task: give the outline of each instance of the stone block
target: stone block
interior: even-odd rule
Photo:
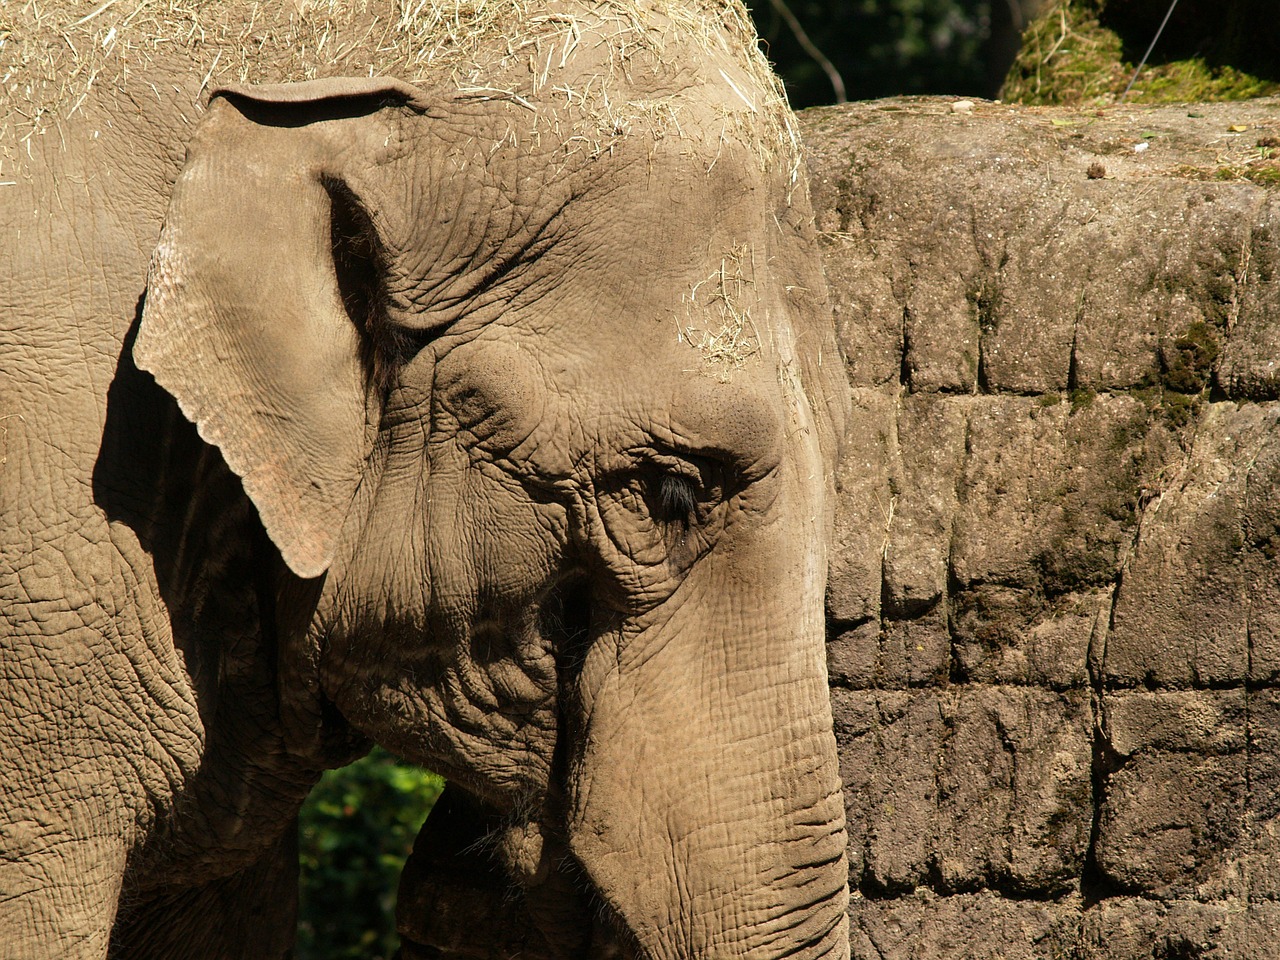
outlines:
[[[958,890],[992,887],[1019,893],[1056,893],[1067,889],[1079,874],[1089,842],[1091,782],[1088,696],[1083,690],[1060,694],[1029,688],[975,686],[951,689],[941,700],[947,732],[939,775],[940,830],[934,869],[943,889]]]
[[[936,694],[901,691],[852,691],[832,689],[832,701],[850,837],[851,887],[866,885],[882,890],[899,891],[913,888],[924,881],[938,832],[936,769],[945,732]]]
[[[1280,411],[1255,404],[1214,403],[1204,411],[1186,462],[1162,483],[1145,510],[1138,542],[1124,569],[1102,663],[1105,681],[1112,685],[1205,686],[1244,682],[1250,671],[1252,592],[1279,599],[1274,566],[1268,557],[1280,543],[1272,538],[1271,516],[1278,515],[1271,488],[1259,490],[1251,478],[1259,461],[1266,479],[1280,458],[1275,437]],[[1280,666],[1279,617],[1264,604],[1257,604],[1258,670],[1271,677]],[[1262,559],[1249,557],[1250,552],[1262,553]]]
[[[1177,957],[1192,960],[1278,960],[1280,956],[1280,904],[1242,902],[1204,903],[1184,900],[1164,902],[1134,897],[1116,897],[1104,900],[1084,913],[1077,951],[1070,955],[1081,960],[1172,960]]]
[[[895,295],[892,282],[880,269],[880,265],[862,244],[853,243],[846,234],[828,234],[821,237],[821,248],[838,338],[845,353],[851,385],[861,388],[872,388],[898,384],[902,367],[904,325],[903,307]]]
[[[975,266],[971,272],[945,272],[914,278],[904,310],[904,381],[912,391],[969,393],[977,389],[980,354],[981,331],[976,300],[980,283]]]
[[[846,433],[844,454],[836,472],[836,501],[826,600],[828,618],[841,626],[879,619],[884,544],[890,518],[891,493],[889,475],[893,463],[892,450],[896,391],[855,390],[852,415]]]
[[[921,890],[910,896],[886,901],[855,896],[850,907],[851,933],[851,957],[855,960],[979,960],[1042,960],[1068,957],[1079,933],[1079,902],[1075,896],[1060,901],[1012,900],[988,892],[940,897]]]
[[[1035,689],[973,686],[937,691],[832,691],[852,845],[856,847],[852,885],[874,891],[902,891],[929,884],[947,892],[997,888],[1022,893],[1062,892],[1080,872],[1089,842],[1091,791],[1088,694],[1083,690],[1061,695]]]
[[[1269,403],[1259,407],[1263,413],[1258,444],[1243,467],[1245,473],[1242,526],[1245,540],[1242,562],[1248,612],[1247,633],[1249,660],[1249,682],[1256,684],[1280,684],[1280,432],[1276,428],[1280,421],[1280,404]]]
[[[1105,733],[1116,768],[1107,779],[1095,851],[1097,864],[1103,875],[1124,889],[1164,898],[1184,898],[1220,894],[1230,881],[1244,829],[1249,786],[1246,767],[1246,699],[1244,689],[1164,692],[1134,691],[1104,695]]]
[[[1247,208],[1237,212],[1239,227],[1245,234],[1238,248],[1239,258],[1234,270],[1237,283],[1228,304],[1231,322],[1218,373],[1218,381],[1229,396],[1257,400],[1280,400],[1280,326],[1275,322],[1280,313],[1280,205],[1274,196],[1266,195],[1261,201],[1249,196]]]
[[[1067,202],[1058,228],[1064,235],[1074,261],[1088,264],[1080,278],[1074,306],[1075,324],[1071,358],[1074,388],[1086,391],[1124,391],[1152,379],[1158,368],[1159,322],[1170,306],[1167,293],[1146,280],[1155,272],[1163,247],[1145,238],[1136,243],[1132,234],[1116,227],[1131,223],[1146,212],[1140,196],[1124,197],[1085,186]]]
[[[828,671],[834,683],[854,688],[897,689],[945,683],[949,677],[951,644],[945,611],[939,606],[920,618],[904,621],[868,622],[843,631],[829,638],[827,646]]]
[[[1144,475],[1155,466],[1147,448],[1149,417],[1141,402],[1126,396],[1099,396],[1085,403],[1058,402],[1056,396],[1041,398],[1011,397],[977,397],[970,403],[966,449],[953,543],[952,574],[960,589],[979,582],[1030,588],[1053,597],[1112,583],[1118,570],[1120,550],[1130,542]]]
[[[878,637],[878,655],[875,683],[883,687],[915,687],[928,685],[939,686],[946,683],[950,675],[952,646],[945,610],[939,605],[921,617],[911,620],[885,621]]]
[[[1151,183],[1141,192],[1110,193],[1083,224],[1062,223],[1071,250],[1060,261],[1089,264],[1080,295],[1073,360],[1077,387],[1095,390],[1126,390],[1162,382],[1187,395],[1209,386],[1215,357],[1232,319],[1236,280],[1253,201],[1230,185],[1168,181]],[[1199,357],[1196,370],[1181,368],[1175,358],[1177,339],[1194,332],[1213,341],[1212,354]],[[1157,223],[1135,233],[1131,227],[1149,221],[1153,206],[1163,211]]]
[[[1251,901],[1269,900],[1280,902],[1280,689],[1262,689],[1247,691],[1247,743],[1246,748],[1248,792],[1246,804],[1245,833],[1235,851],[1236,861],[1224,874],[1223,895]]]
[[[1051,603],[1033,590],[981,585],[957,594],[952,607],[952,633],[955,673],[967,680],[988,683],[1032,684],[1059,690],[1083,686],[1088,680],[1087,664],[1091,641],[1097,632],[1105,631],[1111,603],[1110,590],[1093,590],[1061,597]]]
[[[898,464],[893,483],[893,517],[884,554],[883,615],[892,620],[918,617],[939,603],[947,591],[952,531],[957,503],[957,481],[964,461],[968,399],[920,393],[902,395],[896,409],[896,449]]]
[[[880,626],[878,621],[865,621],[852,627],[844,626],[834,628],[829,622],[826,649],[828,674],[832,684],[842,687],[866,688],[879,686],[877,679],[879,667]]]
[[[1063,213],[1056,203],[1052,209],[1035,201],[1018,224],[1000,224],[1009,232],[1003,239],[1004,250],[998,269],[986,279],[981,306],[983,325],[982,358],[982,386],[992,393],[1038,394],[1067,391],[1073,384],[1072,361],[1080,305],[1088,275],[1077,266],[1092,262],[1093,253],[1084,249],[1084,238],[1058,223]]]

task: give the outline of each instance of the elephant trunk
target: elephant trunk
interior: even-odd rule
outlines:
[[[736,957],[841,959],[848,956],[846,835],[825,670],[820,597],[766,598],[772,616],[762,616],[761,588],[754,578],[732,590],[686,580],[674,616],[613,644],[598,636],[583,669],[581,731],[569,775],[568,841],[571,850],[637,955],[653,960]],[[823,578],[811,576],[801,594],[818,590]],[[795,568],[781,583],[797,582]]]

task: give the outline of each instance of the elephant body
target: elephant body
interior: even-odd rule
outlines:
[[[9,957],[283,957],[292,941],[296,872],[291,825],[318,775],[379,743],[450,778],[402,884],[400,922],[410,956],[840,957],[847,954],[843,818],[823,663],[822,606],[832,464],[847,405],[790,117],[737,5],[648,3],[464,5],[418,10],[213,3],[188,14],[137,7],[48,12],[19,26],[0,123],[11,131],[0,198],[6,302],[0,337],[0,931]],[[461,923],[470,909],[500,930]]]

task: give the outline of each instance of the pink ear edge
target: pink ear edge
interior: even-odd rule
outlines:
[[[182,385],[171,381],[166,372],[163,339],[140,336],[134,346],[133,359],[139,369],[152,375],[160,386],[174,398],[184,416],[193,424],[202,440],[220,451],[229,469],[240,478],[246,494],[254,503],[261,522],[290,570],[301,579],[311,579],[325,574],[331,562],[336,533],[307,523],[293,511],[279,509],[277,505],[288,500],[280,495],[281,480],[264,473],[261,464],[244,462],[226,442],[220,418],[213,412],[204,396],[182,389]]]

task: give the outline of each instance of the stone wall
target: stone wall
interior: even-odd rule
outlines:
[[[1280,958],[1280,237],[1279,102],[1071,112],[933,100],[895,100],[808,111],[801,116],[831,290],[856,399],[843,468],[828,608],[830,671],[851,838],[855,958]]]

